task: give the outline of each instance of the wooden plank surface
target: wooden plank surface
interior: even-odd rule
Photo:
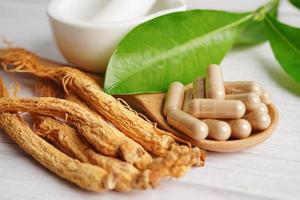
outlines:
[[[280,113],[279,125],[274,135],[264,143],[256,147],[242,152],[226,154],[216,153],[208,153],[206,167],[199,169],[193,169],[181,180],[165,180],[160,187],[154,190],[122,194],[114,192],[99,194],[85,192],[63,181],[47,171],[23,152],[1,130],[0,135],[0,199],[44,200],[57,199],[63,200],[68,199],[76,200],[81,199],[141,199],[145,200],[152,199],[285,199],[299,199],[300,193],[300,91],[300,85],[291,80],[283,71],[274,58],[268,43],[257,46],[244,48],[236,48],[228,54],[222,63],[226,80],[255,80],[261,82],[263,86],[269,89],[273,95],[274,102]],[[43,56],[60,61],[64,61],[55,46],[52,37],[46,14],[47,0],[0,0],[0,34],[12,40],[18,45],[29,49]],[[189,8],[198,8],[221,9],[235,11],[242,11],[254,9],[267,1],[257,0],[188,0]],[[280,8],[280,20],[300,27],[300,11],[291,6],[287,1],[283,1]],[[22,84],[20,96],[32,96],[30,88],[33,82],[31,76],[15,76]],[[13,77],[1,71],[0,75],[4,78],[7,84],[11,85]]]

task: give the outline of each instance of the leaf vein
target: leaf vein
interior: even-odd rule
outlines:
[[[125,77],[109,87],[108,90],[109,91],[117,86],[121,83],[127,80],[131,77],[134,76],[141,71],[146,69],[156,63],[167,58],[178,51],[182,51],[189,48],[189,47],[194,45],[194,43],[201,43],[203,39],[205,39],[219,32],[221,32],[231,28],[235,26],[237,26],[245,22],[253,17],[253,13],[249,13],[251,14],[246,15],[240,19],[234,22],[221,27],[214,30],[199,37],[193,39],[187,42],[180,46],[175,46],[172,48],[163,53],[156,55],[153,59],[152,57],[151,62],[145,63],[145,67],[141,69],[138,69],[126,76]],[[161,34],[165,36],[167,35]]]

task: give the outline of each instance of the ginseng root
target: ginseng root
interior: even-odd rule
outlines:
[[[191,149],[185,146],[174,145],[165,158],[156,158],[153,163],[149,165],[145,171],[139,172],[130,164],[108,157],[97,154],[94,150],[77,135],[75,130],[67,125],[52,118],[48,117],[38,116],[39,118],[35,122],[36,130],[43,136],[60,148],[65,153],[84,162],[89,162],[93,164],[98,165],[109,171],[112,171],[116,174],[118,174],[118,181],[116,187],[116,191],[129,191],[133,189],[142,189],[155,187],[163,177],[176,177],[178,178],[185,174],[186,171],[197,162],[199,162],[200,152],[198,148]],[[55,90],[51,84],[40,83],[42,84],[37,84],[36,93],[41,96],[49,96],[54,94]],[[78,104],[87,107],[87,105],[73,93],[69,93],[65,98]],[[200,166],[200,163],[195,164]]]
[[[110,125],[100,117],[94,114],[85,108],[75,103],[66,100],[49,97],[29,98],[14,98],[6,97],[0,99],[0,112],[28,112],[34,114],[50,116],[64,119],[76,127],[83,137],[100,152],[108,156],[119,157],[124,160],[135,165],[137,168],[142,169],[146,168],[148,164],[152,163],[152,158],[140,145],[124,135],[122,132]]]
[[[92,191],[101,191],[113,189],[115,186],[115,180],[114,176],[102,168],[90,164],[82,163],[74,159],[59,151],[51,145],[36,135],[24,121],[20,118],[18,114],[6,113],[0,113],[0,126],[23,150],[34,158],[42,165],[50,170],[54,173],[63,178],[68,180],[84,189]],[[1,91],[1,96],[7,96],[8,94],[2,81],[0,79]]]
[[[42,97],[58,97],[59,90],[56,86],[56,85],[53,81],[49,80],[45,79],[47,80],[43,80],[37,81],[34,85],[34,86],[33,90],[36,95]]]
[[[98,115],[100,114],[96,111],[90,108],[86,103],[87,102],[85,102],[76,95],[74,93],[70,92],[67,95],[66,93],[64,97],[65,99],[78,104],[84,107],[89,110],[89,111],[94,113],[94,114]]]
[[[92,108],[96,110],[125,134],[143,146],[147,150],[158,156],[165,156],[175,142],[173,136],[169,133],[159,129],[153,124],[140,117],[130,110],[126,108],[115,98],[103,92],[96,82],[79,70],[68,67],[52,68],[48,66],[52,64],[49,64],[28,51],[21,49],[7,49],[0,52],[0,59],[1,65],[6,71],[17,72],[27,72],[40,77],[52,79],[63,86],[66,92],[70,91],[86,101],[87,104]]]
[[[205,153],[201,150],[197,148],[190,148],[180,145],[174,144],[170,150],[165,158],[159,157],[154,159],[153,163],[150,164],[140,177],[140,181],[137,181],[137,188],[146,188],[153,187],[158,185],[160,179],[164,177],[174,177],[178,178],[184,175],[187,170],[194,166],[203,166],[205,158]],[[88,107],[85,102],[84,102],[75,95],[73,93],[65,94],[65,98],[71,101],[83,106]]]
[[[71,156],[78,159],[83,162],[91,163],[100,166],[109,171],[115,172],[113,173],[117,175],[117,184],[115,189],[118,191],[129,191],[133,189],[144,189],[156,187],[162,178],[167,177],[174,177],[178,178],[184,175],[186,171],[190,169],[197,161],[198,163],[201,152],[198,148],[193,148],[191,149],[186,146],[181,146],[174,144],[170,151],[168,152],[166,157],[162,158],[162,157],[157,158],[148,166],[146,170],[139,171],[130,164],[109,157],[103,156],[97,153],[83,140],[77,135],[75,130],[67,125],[52,118],[48,117],[41,117],[35,124],[35,129],[39,135],[45,138],[52,143],[59,147],[59,149]]]
[[[138,188],[148,188],[154,185],[158,184],[161,177],[174,177],[178,178],[184,175],[192,166],[197,165],[204,165],[203,161],[205,158],[205,154],[203,154],[199,148],[189,148],[186,146],[181,145],[173,144],[171,148],[168,152],[165,157],[159,157],[155,159],[148,167],[148,169],[144,171],[142,177],[148,175],[150,180],[138,183],[139,184]],[[146,183],[151,183],[151,185],[144,184]],[[199,160],[200,156],[202,158]]]
[[[66,124],[52,118],[48,117],[42,117],[35,120],[34,128],[38,135],[46,139],[52,143],[56,146],[63,152],[74,158],[86,163],[90,163],[101,167],[108,171],[109,171],[116,175],[117,182],[115,190],[120,191],[128,191],[132,190],[135,183],[137,177],[141,172],[131,164],[111,157],[101,155],[96,152],[83,140],[77,135],[76,130]]]
[[[6,88],[2,79],[1,77],[0,79],[0,98],[5,97],[9,97],[9,94]]]
[[[131,164],[126,162],[121,161],[117,159],[99,154],[87,143],[83,139],[79,137],[75,129],[66,124],[51,117],[44,116],[38,115],[32,115],[34,123],[34,129],[37,134],[56,146],[63,152],[70,156],[79,160],[86,163],[90,163],[101,167],[108,171],[112,172],[117,175],[117,183],[115,189],[117,191],[121,191],[123,192],[132,190],[136,179],[140,171]],[[36,95],[43,97],[56,97],[56,90],[53,84],[49,82],[38,82],[35,86],[34,90]],[[77,101],[80,105],[84,104],[74,95],[69,95],[70,99]]]

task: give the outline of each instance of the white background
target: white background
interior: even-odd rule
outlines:
[[[1,131],[0,136],[0,199],[6,200],[13,199],[37,199],[41,200],[52,199],[62,200],[67,199],[141,199],[145,200],[152,199],[206,199],[300,199],[300,85],[296,83],[286,75],[274,58],[268,43],[257,46],[244,48],[236,48],[228,54],[222,63],[226,80],[255,80],[260,82],[273,93],[274,102],[280,112],[280,122],[274,134],[264,143],[254,148],[238,153],[223,154],[209,152],[205,168],[192,169],[185,177],[179,180],[165,180],[158,189],[146,191],[137,191],[125,194],[113,192],[109,192],[98,194],[83,191],[50,173],[29,157],[11,140]],[[0,34],[12,40],[18,45],[28,49],[48,58],[64,61],[56,48],[52,38],[46,14],[47,0],[0,0]],[[190,8],[209,8],[236,11],[242,11],[254,9],[267,1],[257,0],[187,0]],[[280,10],[280,20],[291,24],[300,27],[300,11],[290,5],[287,1],[283,1]],[[28,76],[15,76],[22,81],[20,96],[31,96],[32,77]],[[5,78],[7,84],[11,83],[12,76],[0,71],[0,75]]]

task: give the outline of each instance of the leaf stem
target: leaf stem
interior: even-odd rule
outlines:
[[[272,0],[270,1],[264,5],[260,7],[255,11],[254,10],[254,15],[253,19],[256,21],[263,21],[265,19],[265,15],[269,12],[274,8],[277,7],[280,1],[281,0]]]

